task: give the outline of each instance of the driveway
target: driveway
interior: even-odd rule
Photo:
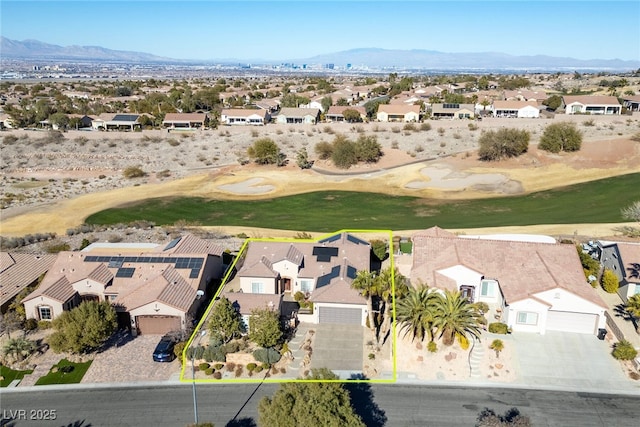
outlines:
[[[81,383],[105,383],[151,381],[164,381],[178,377],[180,369],[178,360],[168,363],[153,362],[152,355],[154,350],[162,335],[140,335],[134,338],[128,333],[115,345],[96,355],[91,366],[83,378]]]
[[[313,353],[311,359],[311,368],[319,368],[326,367],[342,377],[343,371],[358,372],[362,372],[363,368],[364,330],[363,326],[353,325],[331,324],[318,324],[313,326],[316,332],[313,345]]]
[[[548,332],[544,335],[520,333],[504,336],[505,345],[513,345],[515,350],[514,361],[517,365],[516,370],[519,374],[515,383],[523,384],[531,387],[542,386],[554,386],[582,391],[640,390],[640,386],[626,377],[620,364],[611,355],[611,348],[609,342],[598,340],[595,335],[574,333],[554,332]]]

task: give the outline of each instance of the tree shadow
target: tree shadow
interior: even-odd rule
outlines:
[[[73,422],[65,425],[65,426],[62,427],[92,427],[91,423],[86,423],[86,421],[84,420],[77,420]]]
[[[113,334],[100,348],[97,352],[101,353],[111,348],[115,348],[120,347],[134,340],[135,338],[128,329],[120,329]]]
[[[257,425],[255,421],[251,418],[246,417],[248,418],[241,418],[236,420],[232,420],[228,422],[225,426],[226,427],[257,427]]]
[[[374,400],[374,396],[369,383],[363,382],[347,382],[343,385],[350,395],[351,403],[355,413],[360,417],[366,426],[371,427],[383,427],[387,421],[387,417],[385,411],[380,408]],[[367,380],[368,378],[361,374],[355,374],[350,377],[351,380]]]
[[[626,312],[626,304],[622,303],[617,305],[614,308],[615,316],[619,318],[622,318],[624,321],[632,323],[632,324],[637,331],[638,327],[638,320],[631,315],[627,310]]]

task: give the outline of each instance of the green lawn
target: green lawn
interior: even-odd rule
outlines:
[[[423,229],[436,225],[445,228],[472,228],[517,225],[588,223],[607,223],[624,222],[619,210],[640,198],[640,172],[526,195],[461,201],[448,201],[360,192],[325,191],[265,200],[235,201],[180,197],[153,199],[99,212],[87,218],[87,223],[98,224],[127,223],[138,220],[148,220],[160,225],[169,225],[181,220],[202,225],[223,226],[245,226],[305,231],[328,232],[343,229],[385,229],[400,230]]]
[[[62,359],[58,364],[54,366],[48,374],[38,379],[35,385],[66,384],[80,383],[80,382],[93,361],[90,361],[82,363],[75,363],[71,362],[66,359]],[[63,370],[68,366],[73,367],[67,374]]]
[[[0,375],[3,379],[0,382],[0,387],[7,387],[13,380],[17,379],[21,380],[24,376],[33,372],[32,370],[27,370],[19,371],[13,370],[3,365],[0,365]]]

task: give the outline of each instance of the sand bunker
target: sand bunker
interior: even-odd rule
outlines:
[[[263,178],[252,178],[242,182],[231,184],[221,185],[216,188],[228,192],[242,195],[249,194],[253,195],[258,194],[263,194],[271,192],[275,190],[275,186],[271,185],[258,185],[266,180]]]
[[[408,189],[426,189],[449,190],[468,190],[483,191],[495,193],[512,194],[519,194],[525,192],[520,182],[513,180],[502,174],[481,174],[458,171],[456,171],[443,165],[433,165],[433,166],[422,168],[419,172],[430,179],[428,181],[418,180],[411,181],[404,186]]]

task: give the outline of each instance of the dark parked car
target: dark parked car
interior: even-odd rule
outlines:
[[[170,336],[163,336],[159,343],[157,345],[153,353],[153,360],[157,362],[172,362],[175,358],[174,349],[176,342],[174,338]]]

